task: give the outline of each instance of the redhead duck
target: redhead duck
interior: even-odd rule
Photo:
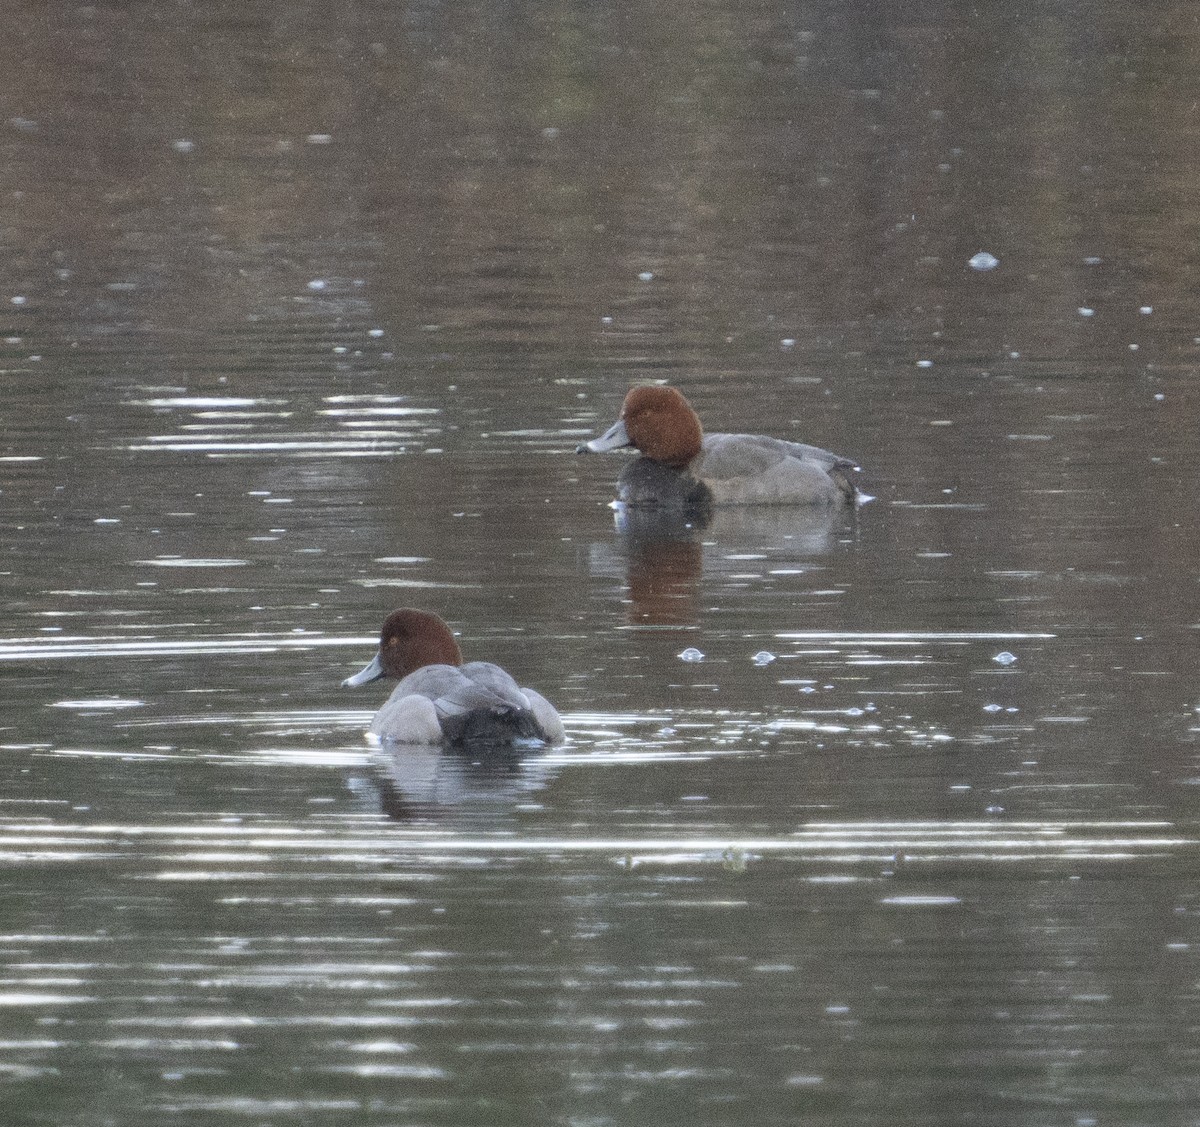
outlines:
[[[632,446],[643,455],[623,468],[618,480],[618,500],[630,505],[691,506],[741,504],[835,505],[860,499],[851,475],[858,469],[852,461],[813,446],[765,436],[738,434],[704,434],[698,417],[680,391],[667,386],[639,386],[627,394],[617,422],[601,436],[579,446],[576,453],[601,452]]]
[[[511,742],[522,739],[538,739],[550,744],[564,738],[562,721],[554,707],[534,690],[519,687],[514,679],[500,667],[486,662],[462,663],[461,651],[445,622],[437,614],[404,607],[391,613],[383,623],[379,652],[363,670],[341,682],[343,686],[358,686],[387,676],[401,680],[388,700],[376,714],[368,730],[379,738],[411,743]]]

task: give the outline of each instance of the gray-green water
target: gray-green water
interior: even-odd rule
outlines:
[[[1200,1119],[1197,751],[1198,413],[1196,27],[1187,6],[742,4],[268,4],[15,4],[0,42],[0,593],[0,1066],[5,1124],[399,1125],[874,1124],[1188,1125]],[[723,511],[704,529],[615,517],[607,505],[622,460],[570,453],[611,421],[629,384],[649,378],[680,385],[712,428],[803,438],[861,460],[872,504],[829,521],[791,510]],[[498,660],[561,707],[571,739],[551,752],[485,762],[427,751],[373,753],[361,735],[385,688],[339,689],[369,655],[385,612],[405,603],[439,611],[471,657]]]

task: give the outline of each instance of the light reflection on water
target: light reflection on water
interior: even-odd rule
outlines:
[[[254,399],[231,397],[161,396],[128,400],[125,406],[148,408],[163,416],[182,410],[193,421],[180,423],[177,433],[147,435],[144,440],[131,442],[124,448],[130,452],[158,451],[178,453],[199,452],[211,458],[265,456],[276,457],[390,457],[412,448],[422,448],[443,429],[427,420],[442,413],[438,408],[403,405],[403,396],[371,394],[359,395],[322,396],[324,406],[311,412],[310,424],[326,418],[337,423],[333,430],[295,430],[291,421],[306,414],[303,404],[277,398]]]
[[[236,654],[258,654],[292,650],[311,650],[325,647],[364,648],[377,643],[377,637],[367,636],[330,638],[308,633],[285,635],[232,633],[210,638],[183,638],[176,640],[150,638],[133,640],[109,636],[90,637],[80,636],[35,636],[10,640],[0,645],[0,661],[19,661],[78,658],[83,657],[108,658],[145,655]]]
[[[376,832],[273,826],[256,818],[251,825],[126,826],[51,824],[5,816],[0,823],[0,860],[9,863],[45,862],[56,859],[81,862],[93,855],[109,859],[134,854],[153,864],[194,864],[196,868],[159,870],[140,879],[210,881],[268,879],[270,874],[251,869],[210,871],[205,866],[214,862],[251,865],[271,861],[280,866],[312,864],[378,865],[386,858],[435,854],[440,862],[472,865],[480,859],[538,855],[553,861],[571,854],[598,854],[616,864],[702,865],[727,864],[736,856],[742,868],[769,855],[805,864],[870,865],[878,878],[878,866],[952,865],[973,862],[1134,861],[1168,857],[1189,864],[1200,839],[1180,834],[1167,822],[925,822],[864,824],[817,821],[778,838],[745,837],[738,839],[695,837],[594,838],[474,837],[387,826]],[[348,872],[346,880],[371,880],[366,872]]]

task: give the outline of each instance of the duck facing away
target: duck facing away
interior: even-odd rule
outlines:
[[[834,505],[857,502],[861,496],[852,477],[858,468],[853,461],[814,446],[760,435],[704,433],[698,416],[678,389],[662,386],[633,387],[625,398],[618,420],[601,436],[577,447],[577,453],[602,452],[633,446],[643,455],[624,467],[618,479],[618,500],[630,505],[690,506],[744,504]]]
[[[383,623],[379,651],[363,670],[341,682],[344,687],[354,687],[386,677],[399,679],[399,683],[372,720],[369,730],[375,737],[410,743],[510,743],[517,740],[540,740],[549,744],[564,739],[563,723],[555,708],[536,691],[521,687],[502,667],[486,662],[463,663],[461,652],[446,623],[434,613],[404,607],[392,612]]]

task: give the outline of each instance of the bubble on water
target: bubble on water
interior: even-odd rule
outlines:
[[[1092,307],[1080,306],[1077,311],[1080,316],[1087,318],[1093,317],[1095,315],[1095,311]]]
[[[560,134],[559,128],[551,126],[542,129],[541,133],[542,137],[548,140],[553,140],[558,138]]]
[[[379,338],[384,336],[384,330],[381,328],[374,328],[368,331],[368,335],[373,338]]]
[[[987,806],[985,813],[996,815],[1002,814],[1006,811],[1003,806],[996,804]]]
[[[307,284],[307,288],[314,291],[321,291],[327,288],[328,282],[323,279],[312,279]]]
[[[1102,263],[1102,258],[1099,256],[1086,256],[1083,260],[1086,265],[1093,266],[1098,265]]]
[[[694,647],[688,647],[677,655],[682,661],[694,663],[703,661],[705,656],[700,650]]]
[[[178,139],[171,142],[172,149],[182,154],[188,154],[194,151],[196,146],[193,141],[185,139]]]
[[[1009,353],[1010,358],[1015,360],[1020,358],[1021,354],[1019,351],[1014,350]]]
[[[931,368],[933,365],[933,361],[928,359],[921,359],[917,361],[917,367],[924,369]]]
[[[1130,343],[1127,348],[1131,351],[1135,351],[1139,350],[1139,345],[1136,343]]]
[[[856,707],[851,707],[845,710],[845,715],[853,717],[859,717],[865,714],[862,708]]]
[[[332,143],[333,139],[332,135],[327,133],[313,133],[306,136],[306,143],[313,145],[327,145]]]
[[[752,660],[755,664],[761,666],[769,664],[776,660],[776,655],[768,651],[762,650],[753,655]]]
[[[613,317],[609,315],[605,315],[600,318],[602,324],[607,325],[613,324]]]
[[[800,687],[799,691],[802,693],[812,693],[816,691],[814,687],[810,685],[807,685]]]
[[[1149,315],[1153,313],[1153,307],[1149,305],[1144,305],[1139,308],[1139,313],[1143,315]]]
[[[1154,399],[1157,401],[1165,401],[1165,393],[1159,392],[1154,394]]]
[[[10,300],[11,304],[15,306],[22,306],[26,304],[28,300],[24,295],[15,295]]]
[[[1008,651],[1002,651],[993,657],[993,661],[1004,666],[1010,665],[1018,661],[1017,656]]]
[[[783,338],[780,343],[782,348],[786,349],[790,349],[794,347],[796,343],[795,338]]]
[[[988,251],[980,251],[971,257],[968,261],[968,265],[973,269],[977,271],[989,271],[995,268],[999,265],[999,259]]]
[[[648,282],[654,279],[655,276],[653,272],[648,271],[644,271],[638,274],[639,281]]]
[[[983,706],[983,711],[990,713],[1001,712],[1004,706],[994,703],[990,703]]]

